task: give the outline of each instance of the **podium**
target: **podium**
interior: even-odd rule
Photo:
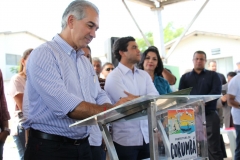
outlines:
[[[98,125],[102,133],[103,138],[106,144],[111,160],[119,160],[110,134],[106,125],[119,120],[130,121],[134,121],[146,119],[148,120],[149,136],[150,158],[152,160],[166,160],[207,159],[208,157],[205,113],[205,103],[216,99],[220,97],[220,95],[161,95],[157,96],[143,96],[128,102],[106,111],[72,124],[68,127],[75,127],[91,125]]]

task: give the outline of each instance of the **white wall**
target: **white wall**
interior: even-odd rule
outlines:
[[[180,42],[179,44],[171,56],[169,57],[168,62],[169,65],[174,65],[179,66],[180,70],[180,75],[182,75],[188,69],[192,69],[193,67],[192,58],[195,51],[200,50],[204,51],[207,55],[207,59],[216,59],[221,58],[232,57],[233,59],[233,63],[228,65],[233,65],[234,70],[236,67],[236,62],[240,60],[240,41],[232,39],[213,36],[201,35],[197,35],[199,36],[192,36]],[[215,49],[213,48],[219,48],[221,49],[221,53],[217,55],[212,55],[211,50],[211,49]]]
[[[13,66],[6,65],[6,59],[5,54],[7,53],[19,55],[22,55],[25,50],[29,48],[35,48],[41,44],[45,42],[45,41],[38,38],[29,34],[25,33],[18,33],[14,34],[0,34],[0,67],[2,71],[4,79],[5,80],[9,80],[12,75],[13,75],[10,71],[10,67],[12,67]]]

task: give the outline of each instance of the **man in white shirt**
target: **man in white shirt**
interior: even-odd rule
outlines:
[[[240,117],[239,119],[240,111],[240,74],[239,74],[232,78],[228,86],[228,92],[227,101],[229,106],[232,106],[231,114],[232,114],[234,126],[236,131],[237,136],[236,139],[236,144],[237,146],[235,150],[235,160],[239,160],[240,158]]]
[[[105,83],[105,90],[113,103],[117,101],[121,98],[127,96],[124,91],[126,91],[132,94],[136,97],[144,95],[159,95],[155,87],[151,78],[148,73],[135,67],[135,64],[139,62],[141,57],[140,52],[134,38],[132,37],[124,37],[117,40],[114,44],[113,49],[116,59],[118,59],[119,63],[118,65],[108,76]],[[150,156],[149,145],[148,122],[147,120],[134,120],[128,121],[120,120],[113,123],[112,126],[112,134],[114,143],[118,156],[120,160],[133,160],[149,158]]]

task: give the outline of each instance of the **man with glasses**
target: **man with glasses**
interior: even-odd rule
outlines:
[[[100,75],[100,78],[105,79],[106,79],[108,75],[112,70],[113,72],[114,66],[112,63],[107,62],[103,65],[102,70],[102,71]]]
[[[122,98],[127,96],[124,91],[126,91],[132,94],[132,97],[137,97],[145,95],[159,95],[153,83],[151,78],[148,73],[135,67],[136,63],[140,61],[141,57],[140,52],[138,46],[133,37],[124,37],[119,39],[114,43],[113,47],[113,51],[116,58],[119,62],[118,66],[108,75],[105,85],[105,90],[108,94],[112,102],[115,102]],[[114,143],[118,156],[120,160],[133,160],[149,158],[150,154],[149,147],[148,122],[147,120],[133,120],[129,121],[119,120],[119,121],[112,123],[112,135]]]
[[[191,92],[190,95],[220,95],[221,93],[221,82],[219,77],[217,73],[213,71],[206,70],[204,67],[205,67],[206,60],[206,56],[205,52],[201,51],[196,51],[193,56],[193,61],[194,67],[192,71],[184,74],[180,79],[179,90],[191,87],[193,87]],[[223,157],[220,146],[220,120],[218,115],[216,111],[216,104],[217,100],[215,100],[205,103],[206,124],[207,135],[208,147],[208,155],[210,160],[223,160]]]

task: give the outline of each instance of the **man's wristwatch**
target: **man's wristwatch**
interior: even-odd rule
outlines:
[[[9,136],[11,131],[9,128],[5,127],[4,130],[5,131],[9,132],[8,133]]]

